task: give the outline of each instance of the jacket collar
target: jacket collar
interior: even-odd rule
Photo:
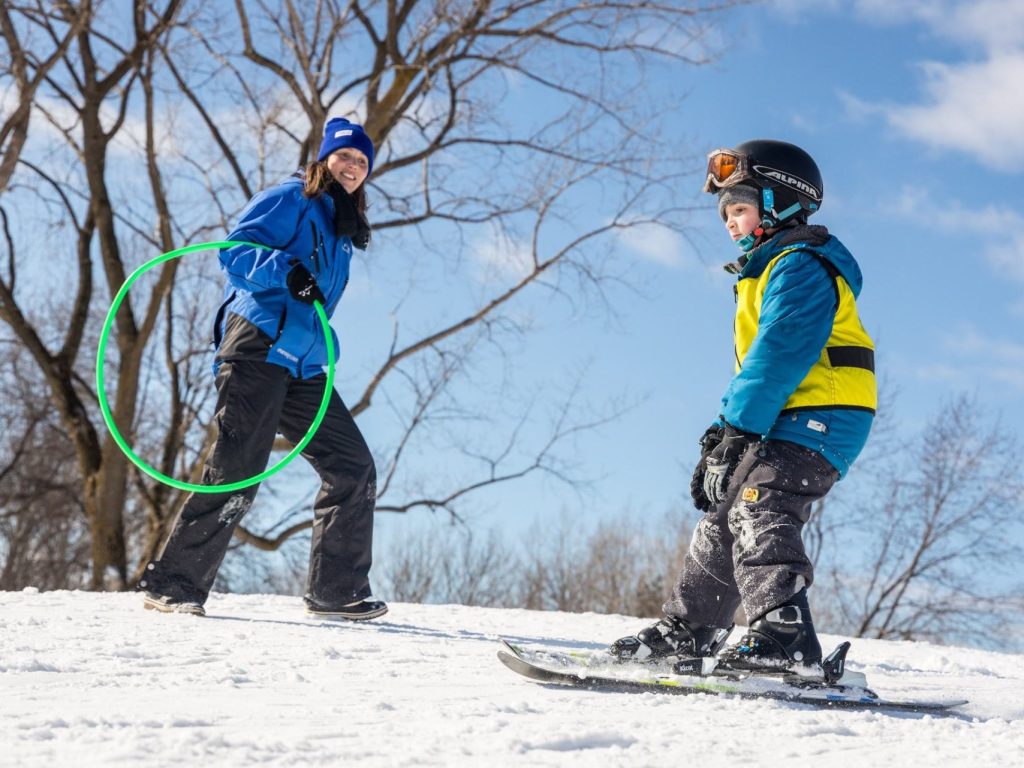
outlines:
[[[814,248],[824,246],[831,237],[826,227],[817,225],[799,225],[782,229],[767,240],[744,255],[736,262],[725,266],[726,271],[739,276],[739,278],[754,277],[760,275],[771,260],[781,251],[795,244],[801,244]]]

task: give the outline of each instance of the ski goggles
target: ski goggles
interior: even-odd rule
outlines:
[[[714,193],[718,190],[732,186],[751,177],[747,157],[732,150],[726,149],[717,149],[708,154],[707,174],[703,192]]]

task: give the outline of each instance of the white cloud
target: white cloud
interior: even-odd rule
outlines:
[[[982,62],[954,65],[930,61],[921,65],[925,78],[926,101],[906,106],[890,106],[886,112],[888,122],[907,137],[921,141],[933,147],[966,152],[996,171],[1024,171],[1024,87],[1024,51],[1013,54],[1000,55]]]
[[[964,387],[970,380],[969,373],[959,366],[935,363],[936,364],[917,366],[912,369],[912,374],[920,380],[928,382],[945,382],[956,387]]]
[[[971,325],[965,325],[955,329],[944,338],[944,346],[968,366],[973,366],[985,376],[1006,386],[1024,391],[1024,345],[1018,341],[994,337],[988,332],[983,332]],[[964,365],[950,365],[949,374],[956,370],[963,370]]]
[[[503,232],[498,231],[491,238],[481,238],[474,243],[472,250],[479,267],[478,279],[485,283],[501,283],[520,279],[528,275],[534,267],[532,248],[528,242],[515,239]]]
[[[996,369],[991,372],[992,378],[1011,388],[1024,391],[1024,368],[1018,367],[1014,368],[1004,368]]]
[[[971,0],[957,6],[952,18],[938,21],[937,31],[953,34],[957,37],[973,38],[988,49],[994,51],[1020,50],[1024,45],[1024,5],[1018,0]]]
[[[990,333],[982,332],[972,326],[966,325],[954,330],[946,340],[947,347],[954,351],[967,356],[980,357],[998,363],[1011,364],[1020,368],[1024,369],[1024,343],[995,338]]]
[[[976,235],[981,243],[985,258],[992,267],[1003,277],[1024,283],[1024,215],[1019,208],[991,204],[976,208],[969,208],[956,201],[941,203],[920,186],[904,188],[891,207],[891,211],[897,216],[910,218],[920,216],[921,211],[935,211],[939,214],[929,217],[930,225],[942,231],[957,234]]]
[[[984,165],[1005,173],[1024,170],[1024,61],[1024,2],[1020,0],[857,0],[817,2],[811,11],[805,2],[780,0],[784,9],[798,9],[802,18],[813,12],[851,12],[866,23],[878,25],[923,26],[929,36],[951,43],[965,51],[962,61],[917,61],[922,80],[920,97],[909,103],[868,103],[846,96],[851,115],[880,114],[899,134],[937,149],[965,153]]]
[[[646,261],[666,267],[679,267],[688,262],[692,250],[682,236],[672,229],[653,223],[645,223],[615,232],[621,247]]]
[[[1024,45],[1024,5],[1018,0],[898,0],[856,0],[855,9],[859,16],[872,23],[893,24],[922,23],[933,35],[967,46],[977,46],[987,52],[1018,50]]]
[[[959,226],[950,224],[948,228],[975,233],[987,241],[984,252],[987,262],[1002,276],[1024,284],[1024,216],[1017,210],[989,205],[979,209],[969,210],[965,209],[954,213],[952,219],[959,222]]]
[[[775,0],[772,10],[790,18],[797,19],[802,19],[806,17],[808,13],[808,5],[807,0]],[[819,0],[812,5],[815,12],[832,12],[841,10],[845,0]]]

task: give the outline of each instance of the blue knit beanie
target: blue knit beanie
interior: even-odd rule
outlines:
[[[346,147],[351,147],[358,150],[364,154],[368,161],[368,175],[372,173],[374,160],[374,144],[364,131],[362,126],[351,122],[344,118],[337,117],[329,120],[325,126],[324,133],[317,159],[322,162],[331,154],[337,150]]]

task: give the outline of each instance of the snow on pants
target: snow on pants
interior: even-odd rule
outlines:
[[[368,574],[371,566],[373,521],[376,492],[376,474],[372,456],[348,409],[336,392],[332,392],[328,408],[316,434],[301,454],[319,474],[322,484],[315,501],[307,596],[328,607],[357,601],[371,595]],[[223,361],[216,376],[218,437],[206,459],[201,483],[211,485],[240,481],[265,470],[277,432],[296,445],[307,432],[321,403],[326,376],[296,380],[285,368],[256,360]],[[231,493],[194,493],[187,498],[155,563],[149,565],[140,587],[158,594],[201,603],[207,599],[236,527],[252,503],[258,485]]]
[[[683,619],[692,626],[732,627],[734,613],[741,603],[750,622],[786,602],[804,586],[812,584],[813,570],[800,535],[810,516],[813,503],[826,495],[838,478],[838,471],[819,453],[788,441],[768,440],[753,444],[741,459],[730,482],[725,502],[705,514],[697,525],[677,583],[664,608],[665,614]]]

